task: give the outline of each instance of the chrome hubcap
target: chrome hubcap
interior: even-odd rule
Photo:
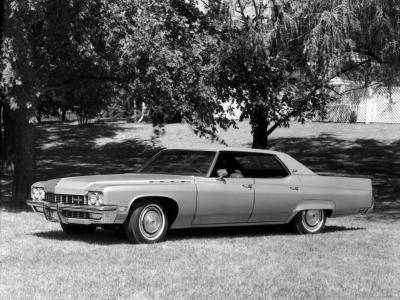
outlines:
[[[322,215],[320,210],[309,210],[305,212],[305,220],[308,225],[313,227],[314,226],[318,225],[318,224],[321,220],[322,219]]]
[[[151,234],[155,233],[159,228],[161,224],[161,217],[157,212],[153,211],[149,211],[144,215],[143,222],[143,226],[146,232],[147,232]]]
[[[302,223],[305,229],[310,232],[316,232],[323,226],[324,222],[324,212],[321,210],[307,210],[302,212]]]
[[[139,228],[142,235],[149,240],[153,240],[158,238],[161,235],[165,225],[165,218],[164,214],[162,210],[158,205],[154,204],[150,204],[143,209],[140,215],[139,222]]]

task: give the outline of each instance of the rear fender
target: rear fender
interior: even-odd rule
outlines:
[[[299,212],[303,210],[317,209],[321,209],[331,211],[331,214],[327,215],[329,216],[333,214],[335,210],[335,205],[333,201],[325,200],[301,200],[297,205],[288,218],[286,223],[289,223],[298,213]]]

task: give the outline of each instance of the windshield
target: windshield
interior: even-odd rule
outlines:
[[[215,151],[201,151],[179,150],[164,150],[154,157],[140,172],[141,173],[169,174],[176,175],[205,176],[207,175],[215,155]]]

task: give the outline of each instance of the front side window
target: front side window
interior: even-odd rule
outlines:
[[[274,155],[263,154],[259,153],[221,152],[217,160],[216,165],[212,173],[212,177],[217,177],[217,169],[226,169],[228,172],[228,177],[235,178],[239,177],[256,178],[280,178],[285,177],[289,174]]]
[[[138,172],[142,173],[165,174],[178,175],[201,176],[206,176],[209,170],[216,153],[215,151],[201,151],[179,150],[164,150],[158,154],[146,165]]]

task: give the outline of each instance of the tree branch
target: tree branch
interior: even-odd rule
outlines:
[[[336,74],[327,81],[329,81],[335,78],[336,77],[340,76],[340,75],[352,70],[365,64],[371,62],[370,58],[365,60],[360,62],[356,64],[354,64],[348,67],[342,69],[335,73]]]
[[[242,17],[243,21],[246,22],[246,26],[248,26],[247,22],[248,20],[246,16],[245,15],[243,6],[240,0],[238,0],[238,3]]]
[[[286,116],[277,122],[267,131],[266,135],[268,136],[277,128],[283,123],[287,121],[291,118],[297,115],[297,111],[294,110],[291,112]],[[308,94],[305,99],[307,99],[317,91],[322,86],[315,86]]]
[[[277,128],[283,123],[287,121],[291,118],[295,116],[297,112],[293,111],[290,113],[285,117],[279,121],[274,124],[271,128],[267,130],[266,135],[268,136]]]
[[[346,90],[340,93],[337,94],[341,96],[349,92],[363,89],[375,86],[379,86],[379,83],[373,83],[375,84],[371,84],[366,86],[360,86]]]
[[[338,92],[335,90],[335,89],[328,85],[327,85],[323,86],[323,87],[332,91],[339,96],[342,94]]]
[[[253,6],[254,6],[254,10],[256,15],[256,20],[260,19],[259,18],[259,13],[257,5],[255,1],[256,0],[252,0]]]
[[[122,77],[110,76],[101,76],[83,75],[85,76],[80,76],[75,78],[66,80],[56,84],[49,85],[44,88],[44,91],[48,91],[52,90],[61,89],[70,86],[75,83],[83,80],[96,81],[103,81],[118,82],[127,83],[131,82],[131,80],[127,78]]]
[[[366,55],[367,56],[373,59],[377,62],[379,63],[383,63],[383,60],[377,55],[369,50],[359,50],[357,51],[353,51],[353,52]]]

